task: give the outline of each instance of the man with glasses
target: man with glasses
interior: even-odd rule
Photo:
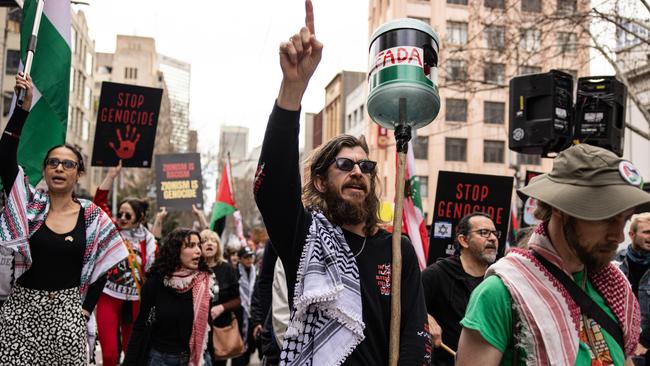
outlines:
[[[439,366],[454,365],[454,357],[440,346],[441,342],[453,350],[457,348],[461,330],[460,321],[463,317],[471,293],[481,282],[489,265],[495,262],[498,248],[500,232],[496,231],[494,223],[488,214],[481,212],[476,212],[464,216],[457,225],[455,239],[457,247],[460,251],[460,255],[443,258],[425,269],[422,273],[422,280],[433,342],[436,347],[433,354],[433,364]]]
[[[638,345],[640,326],[639,304],[624,274],[611,262],[619,245],[624,239],[624,229],[636,206],[650,202],[650,195],[642,190],[643,179],[633,164],[604,149],[586,144],[578,144],[560,152],[554,160],[552,172],[534,177],[529,184],[517,192],[521,195],[538,199],[535,215],[541,222],[535,229],[528,242],[528,249],[512,248],[507,255],[488,268],[485,279],[472,293],[463,320],[456,365],[628,365]]]
[[[391,279],[391,234],[378,228],[379,186],[375,162],[369,159],[369,150],[364,138],[342,135],[327,142],[313,153],[306,166],[306,177],[301,200],[301,184],[298,147],[300,107],[302,97],[321,57],[322,45],[315,37],[312,4],[306,0],[306,26],[280,46],[280,63],[283,73],[281,88],[268,123],[255,180],[254,194],[272,243],[285,269],[292,315],[284,339],[280,365],[388,365]],[[418,262],[413,248],[406,237],[402,239],[403,266],[402,270],[401,323],[399,365],[421,365],[429,363],[431,347]]]

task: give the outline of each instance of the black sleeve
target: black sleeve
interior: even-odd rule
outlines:
[[[261,272],[257,279],[253,295],[251,307],[252,326],[263,324],[271,308],[273,279],[275,264],[278,257],[269,242],[264,248]]]
[[[289,293],[293,293],[300,258],[309,224],[309,215],[305,210],[301,200],[301,181],[300,177],[298,144],[299,134],[299,111],[287,111],[275,105],[270,116],[265,135],[256,175],[254,187],[255,200],[260,211],[272,243],[285,268]]]
[[[156,276],[152,276],[144,281],[141,293],[141,298],[138,316],[134,324],[125,355],[123,366],[137,366],[141,364],[143,354],[143,350],[147,350],[149,348],[147,336],[147,326],[146,322],[150,312],[155,304],[156,292],[159,287],[159,280]],[[145,353],[144,357],[149,357]]]
[[[98,278],[95,282],[90,285],[84,301],[82,307],[82,308],[90,313],[92,313],[95,307],[107,281],[107,275],[105,274]]]
[[[421,275],[424,297],[427,310],[427,313],[433,315],[434,313],[434,297],[436,293],[437,277],[434,268],[434,263],[423,270]]]
[[[17,153],[19,142],[19,136],[21,135],[23,127],[29,113],[21,108],[15,108],[13,113],[0,139],[0,167],[0,177],[4,191],[8,194],[13,186],[14,181],[18,172]]]
[[[399,366],[409,365],[416,366],[429,365],[431,361],[432,343],[431,337],[427,331],[428,327],[427,314],[419,266],[415,252],[410,242],[407,238],[402,238],[402,252],[403,260],[401,286],[401,324]]]

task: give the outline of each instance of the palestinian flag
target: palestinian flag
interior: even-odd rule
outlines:
[[[233,192],[230,179],[231,174],[229,160],[224,166],[221,176],[215,203],[214,202],[210,225],[211,229],[216,232],[215,225],[217,221],[233,213],[237,210],[232,193]]]
[[[68,112],[71,62],[70,34],[71,24],[71,10],[69,0],[47,0],[42,14],[34,57],[30,74],[34,85],[32,106],[21,135],[18,151],[18,162],[24,169],[29,178],[30,184],[35,185],[42,179],[42,166],[45,155],[51,147],[64,143],[66,135]],[[36,0],[25,0],[23,10],[23,21],[21,25],[21,59],[23,65],[26,59],[26,52],[34,23],[37,4]]]
[[[405,233],[408,235],[415,250],[421,270],[426,267],[429,244],[428,235],[424,218],[424,212],[422,208],[422,202],[420,194],[420,183],[418,178],[415,174],[415,164],[412,144],[409,142],[408,150],[406,160],[405,181],[405,197],[403,207],[403,224]]]

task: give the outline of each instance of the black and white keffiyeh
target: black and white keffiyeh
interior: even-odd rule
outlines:
[[[332,225],[321,212],[313,211],[312,220],[303,250],[297,275],[297,280],[294,295],[294,307],[284,339],[280,365],[316,365],[321,366],[340,365],[364,339],[363,331],[365,327],[362,317],[362,304],[359,273],[357,265],[340,227]]]
[[[256,280],[256,270],[254,265],[250,267],[249,271],[246,271],[245,267],[241,263],[237,265],[240,277],[239,280],[239,285],[241,304],[243,311],[242,335],[244,340],[248,340],[248,330],[251,314],[251,306],[253,290]]]

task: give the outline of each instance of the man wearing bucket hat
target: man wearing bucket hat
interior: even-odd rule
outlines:
[[[642,190],[642,178],[631,163],[602,148],[581,144],[566,149],[555,158],[552,172],[537,177],[517,193],[539,200],[536,215],[542,222],[535,230],[528,242],[528,249],[515,248],[488,269],[485,280],[472,293],[462,324],[463,328],[459,342],[457,365],[611,365],[623,365],[627,356],[633,355],[639,339],[640,322],[639,305],[623,273],[611,263],[619,243],[624,239],[623,229],[637,205],[650,202],[650,195]]]
[[[391,279],[391,235],[378,227],[378,180],[375,162],[368,160],[368,147],[364,139],[346,135],[336,137],[315,151],[308,164],[302,199],[298,147],[299,135],[300,103],[309,81],[321,58],[322,44],[315,39],[312,3],[306,0],[306,27],[280,46],[280,63],[283,75],[280,91],[268,123],[255,180],[254,194],[272,243],[284,267],[290,296],[291,318],[284,336],[280,365],[388,365]],[[426,365],[430,363],[431,343],[427,328],[427,316],[417,257],[407,238],[402,241],[401,323],[399,365]]]

